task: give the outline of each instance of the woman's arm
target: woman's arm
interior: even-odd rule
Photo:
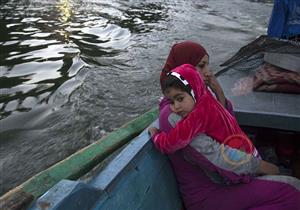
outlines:
[[[213,73],[210,72],[212,71],[207,71],[206,74],[206,85],[209,87],[216,97],[217,100],[221,103],[223,107],[229,111],[231,115],[234,115],[233,111],[233,107],[231,102],[227,99],[226,98],[223,90],[217,79]]]
[[[188,144],[188,146],[183,148],[182,150],[186,160],[198,166],[204,170],[208,172],[217,173],[230,183],[234,183],[247,182],[252,178],[250,177],[257,173],[259,165],[261,158],[253,156],[235,149],[222,145],[210,137],[204,134],[200,134],[192,140],[192,142]],[[179,116],[174,113],[170,113],[169,106],[162,106],[160,110],[160,114],[160,119],[162,123],[160,128],[164,131],[169,131],[169,127],[175,127],[176,125],[181,119]],[[155,128],[150,128],[149,133],[153,136],[159,131]],[[168,116],[164,115],[168,113]]]
[[[208,86],[212,91],[215,95],[217,99],[223,106],[224,107],[226,108],[227,107],[226,104],[226,98],[223,90],[221,86],[217,80],[213,73],[210,73],[207,78],[208,78],[207,83]]]
[[[250,181],[252,177],[256,175],[261,161],[260,157],[255,156],[223,144],[221,144],[205,134],[202,134],[193,139],[193,140],[188,146],[182,149],[182,153],[183,153],[186,160],[191,163],[198,166],[204,170],[213,173],[217,173],[226,180],[227,183],[246,183]],[[207,175],[209,176],[209,172]]]
[[[182,149],[182,153],[187,161],[193,164],[198,166],[208,173],[207,174],[210,178],[210,174],[217,173],[224,178],[225,182],[230,184],[237,183],[248,183],[254,176],[261,175],[275,175],[279,173],[278,167],[261,159],[258,155],[250,154],[245,152],[238,149],[232,148],[227,145],[221,144],[205,134],[202,134],[193,139],[193,140],[188,146]]]

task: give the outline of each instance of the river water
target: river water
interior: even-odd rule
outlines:
[[[1,0],[0,11],[0,174],[1,195],[37,173],[94,141],[156,105],[160,96],[159,83],[159,74],[172,44],[176,42],[189,39],[202,43],[210,54],[210,66],[215,71],[221,69],[217,66],[234,54],[238,49],[258,36],[265,33],[272,7],[272,1],[244,0],[127,0]]]

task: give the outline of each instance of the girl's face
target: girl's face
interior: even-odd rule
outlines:
[[[209,77],[211,73],[210,72],[208,66],[209,62],[209,58],[208,55],[205,55],[195,67],[196,67],[202,76],[204,81],[206,84],[207,85],[209,81]]]
[[[165,95],[168,99],[170,101],[170,105],[171,111],[177,114],[182,117],[186,117],[194,108],[195,104],[195,102],[192,96],[185,91],[183,91],[177,88],[170,87],[164,91]]]

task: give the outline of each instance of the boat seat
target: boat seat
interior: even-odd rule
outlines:
[[[263,92],[255,92],[251,90],[250,91],[239,95],[235,93],[236,84],[243,85],[242,79],[249,78],[253,78],[255,71],[239,70],[231,69],[218,76],[218,80],[223,88],[225,95],[233,104],[234,110],[236,114],[236,117],[240,125],[247,126],[263,127],[294,131],[300,131],[300,95],[298,94],[279,93]]]

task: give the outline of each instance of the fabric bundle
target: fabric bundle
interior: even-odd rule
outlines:
[[[253,90],[256,91],[277,92],[288,93],[300,93],[300,74],[297,72],[284,69],[275,66],[267,63],[266,63],[255,73],[253,81]]]

